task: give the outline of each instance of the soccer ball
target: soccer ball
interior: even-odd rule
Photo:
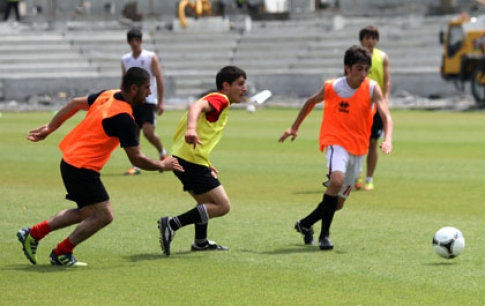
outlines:
[[[451,259],[461,254],[464,249],[465,245],[465,240],[463,235],[460,230],[454,227],[448,226],[442,228],[436,232],[433,238],[432,244],[435,251],[438,255],[444,258]]]
[[[254,113],[256,111],[256,107],[252,104],[248,104],[246,108],[247,112],[250,113]]]

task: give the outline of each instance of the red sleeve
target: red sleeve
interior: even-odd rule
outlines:
[[[229,106],[228,100],[223,96],[219,95],[210,95],[205,98],[208,102],[214,109],[213,111],[206,113],[206,118],[209,122],[213,122],[217,121],[219,117],[221,112],[227,107]]]

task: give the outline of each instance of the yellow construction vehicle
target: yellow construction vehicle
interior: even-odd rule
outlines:
[[[458,89],[464,90],[465,82],[470,81],[472,94],[478,104],[485,104],[485,62],[484,58],[485,50],[485,15],[469,18],[466,14],[462,14],[462,16],[449,22],[446,31],[440,33],[440,41],[444,46],[444,50],[441,67],[441,74],[444,79],[448,81],[453,81]]]
[[[210,16],[212,11],[212,7],[210,1],[208,0],[195,0],[195,2],[188,0],[182,0],[179,2],[178,11],[179,21],[181,24],[183,28],[187,28],[187,22],[185,10],[187,8],[193,11],[197,17],[200,17],[204,15]]]

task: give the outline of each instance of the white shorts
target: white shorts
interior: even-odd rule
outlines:
[[[349,195],[357,179],[360,172],[365,155],[358,156],[348,153],[347,150],[340,146],[333,145],[327,147],[326,150],[327,166],[330,173],[337,171],[344,173],[344,182],[341,190],[338,195],[343,198],[346,199]]]

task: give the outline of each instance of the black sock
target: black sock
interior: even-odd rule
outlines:
[[[208,242],[207,236],[208,222],[206,223],[198,223],[194,224],[195,230],[195,240],[194,240],[197,245],[203,245]]]
[[[178,216],[171,218],[169,222],[171,228],[175,231],[182,227],[190,224],[203,223],[207,223],[208,219],[209,219],[208,215],[207,210],[204,204],[201,204],[190,210]]]
[[[321,227],[320,239],[325,237],[329,237],[329,232],[332,221],[338,204],[338,196],[331,196],[326,194],[324,195],[323,206],[323,213]]]
[[[322,219],[323,213],[324,208],[323,210],[324,201],[322,200],[312,212],[304,218],[300,220],[300,225],[305,228],[310,228],[313,224]],[[323,198],[324,200],[325,198],[325,194]]]

